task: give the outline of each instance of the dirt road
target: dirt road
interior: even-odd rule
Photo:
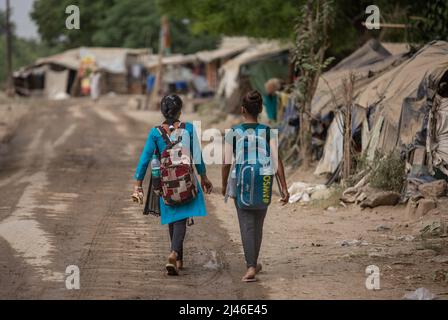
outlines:
[[[328,298],[401,298],[406,291],[424,286],[443,296],[447,284],[432,280],[434,268],[443,268],[443,264],[435,266],[428,260],[444,252],[420,248],[413,242],[387,240],[387,236],[406,231],[399,221],[402,209],[393,209],[379,214],[369,210],[360,213],[355,209],[328,211],[291,205],[285,208],[275,204],[270,208],[266,224],[262,256],[264,270],[258,283],[244,284],[240,282],[244,267],[236,217],[231,204],[224,204],[220,195],[219,167],[211,166],[208,170],[216,189],[207,201],[209,217],[197,221],[188,231],[186,242],[186,269],[181,277],[169,278],[164,273],[164,262],[169,251],[168,232],[155,218],[141,215],[142,208],[130,202],[129,194],[132,189],[132,175],[150,126],[161,122],[158,113],[130,111],[124,98],[106,98],[96,104],[80,99],[58,102],[36,102],[36,106],[22,119],[19,128],[8,142],[0,147],[0,298],[55,299],[180,299],[184,298],[199,299]],[[370,291],[365,288],[365,267],[376,263],[381,269],[382,290]],[[66,290],[65,271],[70,264],[80,268],[81,290]],[[361,238],[369,244],[361,247],[340,247],[339,240]],[[371,232],[380,223],[393,225],[387,233]],[[191,120],[198,116],[186,114],[184,119]],[[374,249],[378,251],[377,255],[369,254]]]
[[[108,100],[94,106],[87,100],[38,105],[22,121],[20,128],[8,144],[2,146],[0,158],[0,298],[52,298],[61,299],[84,298],[174,299],[187,298],[201,299],[210,298],[265,298],[267,293],[260,285],[244,286],[238,281],[243,270],[238,246],[233,244],[213,213],[206,219],[197,219],[195,226],[190,228],[186,239],[187,267],[182,277],[169,278],[164,275],[164,264],[169,248],[167,230],[154,218],[141,215],[142,208],[130,202],[129,195],[132,189],[132,173],[149,129],[149,125],[123,113],[123,101]],[[67,290],[65,286],[65,270],[68,265],[77,265],[80,270],[81,290]],[[150,120],[157,124],[158,118],[156,114]]]

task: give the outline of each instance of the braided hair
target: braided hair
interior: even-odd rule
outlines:
[[[243,97],[242,104],[243,107],[246,111],[248,113],[252,116],[256,118],[257,118],[260,113],[262,112],[262,107],[263,109],[262,103],[263,103],[261,95],[257,90],[254,90],[249,92]]]
[[[173,123],[180,121],[178,120],[182,107],[183,104],[181,99],[178,95],[172,94],[163,97],[161,101],[161,111],[163,115],[165,118],[165,123],[169,124],[170,130],[174,129]]]

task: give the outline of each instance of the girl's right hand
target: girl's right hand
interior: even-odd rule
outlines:
[[[280,200],[282,202],[282,206],[286,205],[287,204],[288,204],[290,196],[288,191],[287,188],[282,188],[281,195],[282,196]]]
[[[143,204],[143,202],[144,194],[143,189],[144,188],[135,186],[134,189],[134,193],[133,191],[131,198],[132,196],[133,201],[139,203],[139,204]]]
[[[210,194],[212,192],[213,188],[213,186],[211,182],[206,175],[202,175],[201,178],[201,185],[202,189],[207,193],[205,194]]]

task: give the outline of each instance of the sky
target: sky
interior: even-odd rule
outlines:
[[[35,0],[10,0],[10,4],[12,9],[12,20],[16,26],[16,33],[19,37],[28,38],[38,38],[37,26],[34,23],[29,15],[32,9],[32,5]],[[6,0],[0,0],[0,9],[5,11],[6,5]]]

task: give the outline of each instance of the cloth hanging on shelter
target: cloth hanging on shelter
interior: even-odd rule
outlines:
[[[343,157],[343,133],[344,121],[342,113],[338,112],[332,122],[329,128],[324,148],[323,155],[318,165],[315,170],[314,175],[320,175],[326,173],[333,173],[337,168]]]
[[[448,98],[443,98],[437,95],[434,102],[434,110],[432,111],[432,115],[428,124],[429,140],[429,144],[428,148],[431,152],[432,164],[429,165],[439,169],[446,175],[448,175]]]
[[[323,155],[314,173],[316,175],[327,173],[334,173],[340,164],[343,158],[343,147],[344,117],[342,112],[336,112],[335,116],[328,130],[324,148]],[[357,128],[363,123],[366,118],[366,114],[364,109],[356,106],[352,107],[352,118],[351,127],[352,137],[355,133]]]
[[[67,70],[59,71],[55,71],[47,68],[45,75],[45,93],[49,99],[58,99],[63,96],[67,95],[66,93],[68,81],[69,71]]]

